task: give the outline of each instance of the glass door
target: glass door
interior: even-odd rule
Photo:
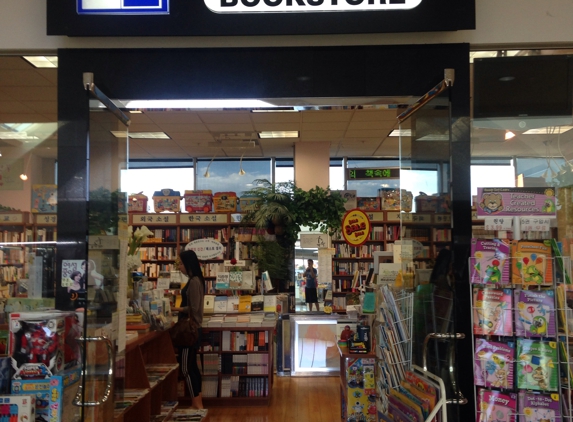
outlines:
[[[401,240],[399,245],[401,249],[402,283],[406,291],[414,292],[412,363],[442,378],[448,390],[447,395],[449,402],[458,404],[459,394],[455,361],[456,340],[464,336],[455,334],[455,283],[452,270],[452,255],[451,152],[452,132],[450,95],[453,82],[453,71],[446,70],[445,79],[399,116],[400,126],[400,181],[402,209],[400,226]],[[454,408],[447,413],[456,414]]]
[[[111,420],[114,415],[114,401],[122,399],[124,386],[126,310],[128,272],[126,267],[127,245],[127,195],[120,191],[120,171],[127,166],[128,148],[128,118],[92,83],[92,74],[85,74],[85,85],[89,95],[88,171],[88,231],[88,253],[84,265],[86,300],[84,319],[82,384],[76,398],[76,405],[82,407],[83,421],[94,421]]]

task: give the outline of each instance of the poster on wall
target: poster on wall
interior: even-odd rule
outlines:
[[[59,285],[57,303],[60,304],[57,309],[64,310],[74,310],[85,307],[86,301],[87,286],[86,273],[86,261],[81,259],[73,259],[69,260],[63,260],[61,266],[61,277]]]
[[[555,191],[553,188],[541,187],[531,187],[529,188],[478,188],[478,193],[477,214],[478,218],[483,218],[491,216],[533,216],[556,217],[556,211]]]
[[[18,159],[12,160],[4,159],[4,160],[0,158],[0,190],[23,190],[24,183],[19,176],[23,173],[23,169],[24,163],[23,159]]]

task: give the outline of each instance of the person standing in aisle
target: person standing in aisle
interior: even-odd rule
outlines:
[[[173,310],[179,312],[178,318],[194,318],[200,328],[203,318],[204,296],[205,282],[198,258],[195,252],[191,250],[186,250],[180,253],[179,260],[179,270],[189,278],[181,292],[182,298],[181,303],[181,307],[174,307]],[[201,342],[201,334],[193,347],[188,347],[180,348],[178,358],[182,373],[192,399],[192,406],[197,409],[203,409],[202,394],[202,377],[197,362],[197,355]]]
[[[313,305],[314,303],[318,312],[319,310],[318,298],[317,291],[318,284],[317,275],[317,269],[314,268],[313,262],[312,258],[307,260],[308,266],[305,271],[304,275],[306,280],[305,291],[305,300],[308,305],[309,309],[307,310],[312,311]]]

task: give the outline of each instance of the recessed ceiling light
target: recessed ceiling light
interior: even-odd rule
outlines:
[[[259,132],[259,136],[261,139],[276,138],[298,138],[299,136],[299,132],[297,131],[262,131],[264,132]]]
[[[400,136],[407,137],[411,136],[411,129],[395,129],[387,136],[392,137],[398,137]]]
[[[255,109],[251,110],[251,112],[256,113],[273,113],[294,112],[298,112],[300,111],[291,107],[286,108],[282,107],[277,107],[275,108],[270,108],[272,109],[265,108]]]
[[[271,104],[257,99],[218,99],[216,100],[121,100],[122,103],[125,104],[125,108],[132,109],[162,109],[166,108],[177,109],[212,109],[235,108],[264,108],[275,107]]]
[[[132,139],[172,139],[164,132],[136,132],[114,131],[110,131],[114,136],[118,138],[124,138],[128,136]]]
[[[565,125],[564,126],[560,126],[546,127],[530,129],[525,132],[522,133],[525,135],[531,135],[529,134],[540,135],[561,134],[573,129],[573,126],[569,126]]]
[[[25,132],[0,132],[0,139],[7,140],[37,140],[40,139],[36,136],[30,136]]]
[[[23,56],[24,59],[37,68],[58,68],[58,56]]]
[[[129,110],[129,113],[132,114],[141,114],[144,113],[140,110]]]

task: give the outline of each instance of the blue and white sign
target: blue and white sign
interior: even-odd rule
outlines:
[[[337,12],[366,11],[397,10],[412,9],[418,6],[423,0],[315,0],[204,0],[205,4],[212,12],[219,13],[274,13],[295,12],[299,13],[310,12]]]
[[[145,14],[169,14],[169,0],[77,0],[77,11],[79,15],[96,14],[104,14],[108,15],[119,14],[123,15],[130,14],[138,15]]]

